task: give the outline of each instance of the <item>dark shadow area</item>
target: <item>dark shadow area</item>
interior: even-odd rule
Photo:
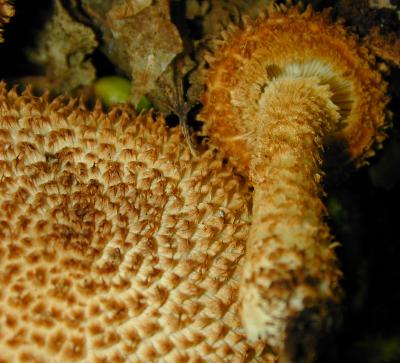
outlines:
[[[43,27],[52,10],[53,0],[39,0],[37,1],[14,1],[15,11],[15,15],[10,22],[4,28],[4,34],[5,42],[0,45],[0,49],[2,53],[1,61],[0,74],[0,79],[12,79],[20,77],[36,75],[40,74],[40,69],[27,59],[26,51],[35,46],[35,40],[38,33]]]

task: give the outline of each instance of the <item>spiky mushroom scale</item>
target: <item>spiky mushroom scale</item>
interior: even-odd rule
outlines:
[[[162,119],[154,120],[149,114],[136,117],[128,110],[116,109],[106,114],[98,106],[90,112],[77,102],[33,97],[28,91],[20,95],[0,84],[0,362],[188,362],[274,362],[273,356],[265,352],[265,343],[250,344],[245,337],[239,317],[238,290],[249,220],[250,197],[246,186],[212,149],[199,158],[193,158],[178,129],[167,129]]]
[[[242,172],[247,174],[254,188],[252,226],[247,244],[246,261],[242,279],[241,296],[243,300],[242,317],[248,337],[252,339],[265,339],[284,355],[285,344],[294,337],[289,336],[295,320],[304,317],[303,311],[313,311],[313,320],[326,314],[326,306],[339,301],[338,279],[340,275],[332,247],[332,238],[324,222],[325,210],[321,201],[322,189],[324,148],[335,149],[338,165],[353,163],[361,166],[384,138],[388,119],[385,110],[387,102],[386,85],[378,71],[374,70],[374,58],[355,36],[348,35],[341,23],[330,23],[327,13],[317,14],[309,7],[303,13],[297,8],[279,8],[256,20],[245,19],[243,28],[232,26],[223,35],[224,40],[215,41],[213,54],[208,56],[209,68],[204,71],[205,91],[201,100],[204,106],[200,116],[204,123],[205,132],[230,158]],[[302,347],[311,351],[313,347]]]

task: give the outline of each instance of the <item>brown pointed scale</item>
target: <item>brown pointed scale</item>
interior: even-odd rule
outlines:
[[[240,274],[250,220],[248,187],[211,149],[198,159],[192,156],[178,129],[168,129],[162,119],[154,120],[148,113],[136,117],[127,110],[116,109],[106,114],[98,107],[89,112],[76,101],[54,100],[50,102],[44,97],[33,97],[28,91],[20,95],[0,84],[0,362],[39,362],[43,363],[94,362],[273,362],[275,357],[265,352],[265,343],[250,344],[245,337],[238,313],[238,293]]]
[[[342,24],[329,22],[327,14],[314,13],[310,7],[302,13],[298,8],[277,8],[255,20],[245,19],[243,27],[232,27],[222,35],[223,39],[215,42],[213,53],[208,56],[209,68],[204,71],[205,91],[201,99],[204,106],[199,118],[205,122],[205,132],[243,173],[247,174],[254,189],[252,219],[240,292],[242,301],[242,318],[248,337],[253,340],[264,339],[282,353],[282,361],[293,361],[306,352],[311,354],[304,361],[312,360],[314,352],[312,346],[328,319],[330,307],[340,300],[339,272],[329,230],[324,221],[326,213],[321,199],[323,195],[322,185],[324,149],[336,160],[338,169],[352,162],[359,167],[373,151],[372,146],[381,144],[387,122],[385,107],[387,103],[386,86],[374,64],[374,58],[355,36],[348,35]]]

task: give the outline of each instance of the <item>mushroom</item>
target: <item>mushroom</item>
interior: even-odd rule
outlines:
[[[243,18],[243,27],[231,26],[214,45],[214,50],[208,57],[209,68],[204,71],[205,90],[201,98],[203,108],[199,117],[204,123],[205,134],[225,153],[241,172],[247,175],[254,189],[251,226],[247,243],[246,259],[240,287],[241,315],[248,338],[253,340],[264,339],[280,353],[282,361],[291,361],[308,352],[313,353],[312,344],[329,323],[330,311],[340,299],[340,273],[334,251],[335,244],[325,220],[326,212],[323,202],[324,150],[333,159],[337,170],[346,169],[351,163],[360,167],[382,142],[388,118],[384,109],[388,101],[385,83],[376,69],[374,57],[354,35],[349,35],[343,25],[329,21],[329,13],[316,13],[309,7],[304,11],[296,7],[289,8],[281,6],[254,20]]]
[[[98,105],[92,110],[87,110],[76,101],[59,98],[49,101],[47,96],[35,97],[28,90],[20,95],[13,89],[9,91],[3,82],[0,87],[0,362],[161,362],[273,362],[274,358],[263,343],[250,344],[245,337],[238,314],[238,288],[250,217],[248,185],[211,149],[198,158],[193,157],[178,129],[167,129],[161,116],[155,121],[149,112],[136,116],[127,108],[115,108],[105,114]]]

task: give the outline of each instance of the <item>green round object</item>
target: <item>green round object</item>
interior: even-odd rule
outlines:
[[[121,77],[115,76],[107,76],[98,79],[94,85],[95,93],[107,107],[119,103],[124,103],[128,102],[130,94],[131,89],[131,85],[130,81]]]

